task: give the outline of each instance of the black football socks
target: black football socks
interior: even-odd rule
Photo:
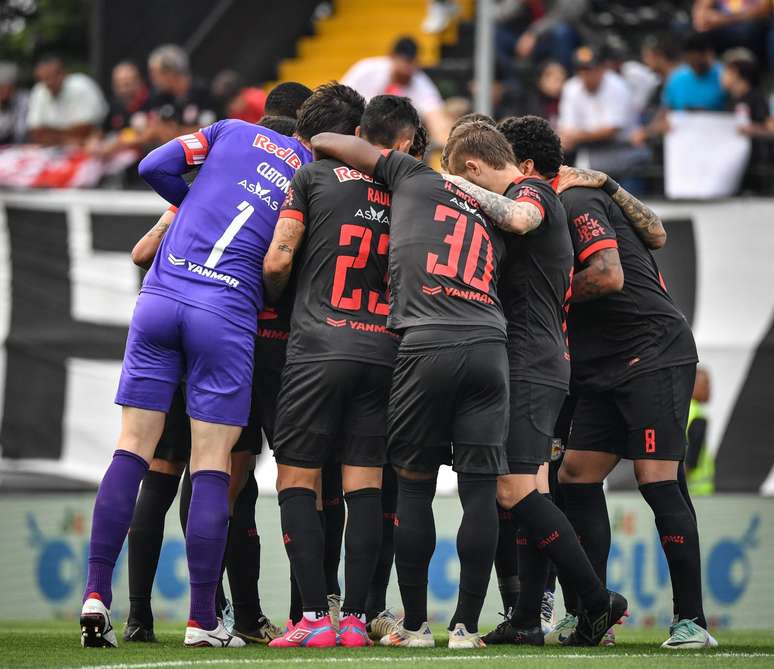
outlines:
[[[640,492],[654,513],[655,521],[669,568],[678,619],[693,619],[701,626],[706,628],[706,621],[703,610],[701,583],[701,573],[700,550],[697,525],[676,480],[672,480],[640,485]]]
[[[236,629],[247,633],[254,629],[259,618],[262,615],[258,589],[258,582],[260,567],[260,538],[258,534],[255,519],[256,506],[258,495],[258,487],[253,471],[250,471],[245,486],[236,498],[229,528],[225,562],[233,601],[235,624]]]
[[[383,467],[382,502],[382,539],[379,554],[366,601],[367,618],[371,620],[386,609],[386,593],[389,583],[394,557],[394,526],[396,514],[397,496],[397,476],[391,466]]]
[[[322,485],[321,489],[323,509],[322,513],[324,517],[323,522],[325,537],[324,568],[325,572],[327,594],[341,595],[338,577],[346,513],[342,493],[342,481],[341,464],[331,461],[322,467]]]
[[[559,573],[565,575],[575,586],[584,608],[591,611],[601,611],[608,606],[608,594],[589,561],[568,519],[552,502],[535,490],[525,497],[512,509],[514,520],[538,550],[554,562]]]
[[[611,542],[611,529],[603,486],[601,483],[584,483],[560,484],[564,501],[565,513],[574,528],[579,540],[602,583],[606,583],[606,571]]]
[[[498,506],[498,541],[495,559],[495,569],[500,593],[503,605],[503,614],[507,615],[515,609],[519,594],[518,564],[517,549],[517,534],[516,529],[511,519],[511,511]]]
[[[151,596],[163,539],[166,515],[178,492],[179,476],[152,471],[145,473],[135,507],[128,535],[128,567],[130,608],[128,620],[150,628],[154,625],[151,607]]]
[[[436,545],[436,532],[432,507],[432,503],[436,488],[436,479],[415,481],[398,476],[398,497],[396,522],[394,535],[395,545],[395,562],[398,581],[405,613],[403,625],[406,630],[417,631],[427,619],[427,595],[428,569]]]
[[[464,623],[468,632],[476,633],[478,629],[478,621],[485,597],[497,549],[498,535],[498,518],[496,500],[497,477],[492,475],[458,474],[458,490],[463,510],[463,514],[457,537],[457,547],[460,563],[460,581],[457,607],[448,628],[452,630],[457,623]]]
[[[371,583],[381,547],[382,521],[381,489],[377,488],[364,488],[344,494],[347,507],[347,516],[345,534],[345,597],[342,609],[342,616],[356,615],[365,623],[367,594]]]
[[[302,599],[303,612],[322,612],[328,609],[323,562],[325,536],[316,509],[316,492],[306,488],[288,488],[278,493],[281,518],[281,524],[286,551],[291,564],[291,569],[299,588]]]

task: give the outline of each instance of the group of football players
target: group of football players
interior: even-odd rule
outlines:
[[[130,613],[124,633],[126,641],[154,640],[151,593],[166,517],[185,470],[180,503],[190,578],[190,613],[183,644],[198,647],[236,647],[255,642],[277,647],[435,646],[427,611],[428,567],[435,548],[434,499],[439,466],[452,465],[463,511],[457,539],[460,568],[458,606],[448,626],[448,648],[475,649],[490,644],[613,644],[613,626],[627,614],[627,599],[604,586],[611,535],[602,482],[622,458],[632,460],[641,493],[653,511],[672,580],[675,615],[665,649],[706,648],[717,644],[705,628],[697,521],[681,474],[687,416],[698,356],[689,326],[669,296],[651,252],[667,241],[663,225],[654,212],[600,172],[563,167],[560,139],[545,120],[530,116],[496,122],[477,113],[460,119],[448,137],[439,174],[423,161],[428,138],[409,99],[387,94],[365,101],[354,89],[334,83],[311,90],[290,82],[273,90],[260,126],[227,119],[172,141],[149,154],[139,166],[141,176],[172,206],[133,250],[133,261],[149,268],[132,317],[116,402],[122,406],[122,433],[95,500],[81,627],[82,646],[116,646],[110,615],[112,573],[123,542],[129,532]],[[261,430],[275,453],[282,535],[291,566],[289,623],[281,630],[262,614],[257,585],[261,551],[256,524],[255,456],[261,449]],[[484,636],[477,625],[494,565],[505,609],[505,621]],[[552,630],[540,625],[552,569],[563,587],[566,615]],[[384,601],[394,558],[404,615],[396,619]],[[226,571],[233,601],[232,622],[220,583]],[[344,598],[336,575],[344,542]]]

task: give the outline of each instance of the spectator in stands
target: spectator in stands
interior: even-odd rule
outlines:
[[[18,67],[13,63],[0,60],[0,145],[24,142],[26,132],[27,110],[29,96],[27,92],[17,88]]]
[[[622,77],[629,87],[633,111],[639,121],[645,111],[654,92],[659,86],[659,76],[643,63],[628,57],[628,52],[624,44],[614,43],[607,43],[601,51],[601,57],[606,68]]]
[[[150,97],[149,91],[137,66],[128,60],[118,63],[113,69],[111,78],[112,88],[112,94],[109,104],[109,109],[105,124],[105,131],[110,132],[118,132],[128,128],[138,131],[144,130],[147,125],[147,113],[149,109]]]
[[[735,113],[743,125],[741,131],[751,136],[760,136],[768,134],[769,106],[766,98],[760,89],[760,73],[754,54],[746,49],[741,48],[728,51],[724,58],[724,66],[721,80],[723,87],[728,94],[727,109]]]
[[[78,73],[67,73],[60,57],[53,55],[46,55],[39,60],[35,69],[35,76],[38,82],[33,88],[30,97],[27,121],[30,139],[36,143],[51,145],[82,144],[101,126],[107,111],[106,102],[97,84],[87,75]]]
[[[214,77],[211,86],[211,92],[213,99],[219,104],[219,117],[239,119],[252,123],[257,123],[263,117],[267,95],[265,91],[256,87],[248,87],[244,85],[241,75],[233,70],[223,70]]]
[[[590,7],[589,0],[543,0],[541,4],[544,11],[541,17],[536,20],[517,41],[514,52],[519,59],[531,59],[535,62],[549,59],[559,61],[569,70],[572,65],[574,51],[581,41],[579,27],[581,20]]]
[[[663,94],[664,85],[672,73],[680,64],[681,53],[673,35],[668,33],[658,35],[650,35],[644,39],[641,50],[641,57],[643,62],[659,79],[659,85],[652,93],[646,109],[654,112],[660,107]]]
[[[650,156],[648,149],[632,146],[628,136],[637,124],[631,102],[631,92],[622,77],[604,67],[598,53],[587,47],[582,47],[576,52],[575,61],[576,76],[567,81],[562,92],[559,108],[559,132],[565,152],[577,152],[576,160],[578,164],[604,171],[620,181],[627,183],[626,188],[638,190],[640,186],[632,180]]]
[[[355,63],[341,79],[341,83],[351,86],[368,100],[376,95],[391,94],[409,97],[419,113],[433,140],[439,144],[445,143],[452,122],[446,112],[442,98],[436,86],[427,74],[420,69],[418,59],[418,45],[412,37],[401,37],[394,44],[388,56],[367,58]]]
[[[664,88],[663,105],[670,110],[690,110],[721,111],[725,108],[727,96],[720,82],[722,68],[717,60],[707,35],[702,33],[693,33],[686,38],[683,44],[684,63],[674,70],[667,81]]]
[[[216,105],[212,99],[207,86],[193,78],[190,71],[188,56],[182,48],[173,44],[158,46],[150,55],[148,61],[148,70],[154,89],[151,99],[151,130],[157,143],[163,143],[181,134],[192,132],[217,120]]]
[[[659,85],[652,92],[641,119],[641,126],[632,133],[631,140],[634,145],[642,145],[647,141],[661,136],[668,131],[667,110],[663,107],[664,89],[666,83],[674,71],[681,65],[679,45],[675,41],[674,35],[667,33],[649,36],[643,41],[641,56],[644,63],[659,79]]]
[[[535,115],[547,119],[554,128],[558,127],[560,98],[568,75],[566,70],[562,64],[556,61],[548,61],[539,66],[537,79],[533,85],[529,86],[526,90],[518,89],[504,85],[502,93],[496,101],[495,108],[495,118],[502,118],[513,116]]]
[[[695,0],[693,6],[693,26],[696,31],[706,34],[717,52],[722,53],[731,47],[746,47],[762,58],[766,57],[766,39],[768,34],[772,7],[772,0]],[[769,66],[774,68],[774,63],[770,61]]]

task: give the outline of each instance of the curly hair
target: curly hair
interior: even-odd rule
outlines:
[[[429,136],[426,128],[420,123],[415,132],[414,140],[408,154],[419,160],[424,160],[429,144]]]
[[[505,137],[513,150],[518,164],[531,158],[538,173],[548,179],[555,177],[564,159],[560,138],[545,118],[534,116],[522,116],[506,118],[498,124],[497,128]]]

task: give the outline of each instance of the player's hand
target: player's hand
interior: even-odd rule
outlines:
[[[562,166],[559,171],[559,178],[556,185],[556,189],[557,193],[562,193],[570,188],[577,187],[599,188],[603,186],[607,179],[607,175],[602,172],[594,170],[577,168],[568,166]]]

